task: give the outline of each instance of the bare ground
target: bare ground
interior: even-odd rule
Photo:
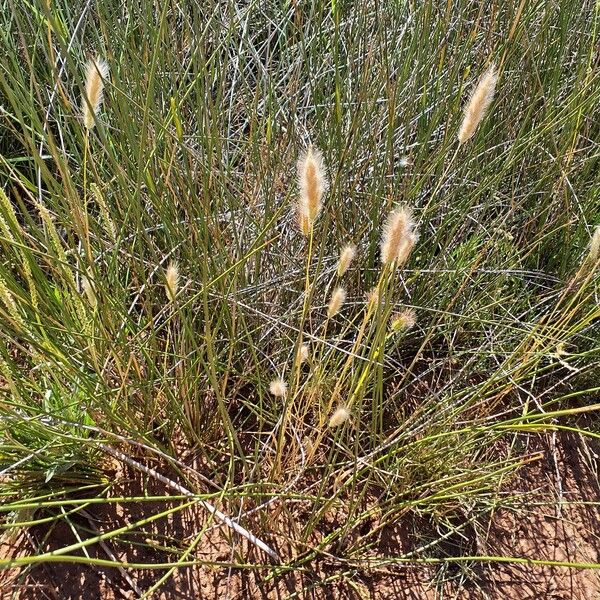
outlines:
[[[231,536],[222,528],[214,528],[203,535],[192,558],[209,562],[244,562],[265,567],[237,570],[208,564],[180,569],[150,597],[163,600],[198,599],[264,599],[305,598],[347,600],[463,598],[469,600],[505,598],[509,599],[594,600],[600,597],[600,570],[495,562],[461,562],[453,564],[392,565],[368,566],[341,562],[325,555],[304,564],[303,568],[275,576],[260,554],[236,540],[232,550]],[[600,563],[600,525],[599,488],[596,470],[597,456],[588,442],[573,434],[549,435],[540,446],[544,459],[524,466],[504,493],[511,497],[510,507],[493,512],[489,519],[460,538],[447,540],[442,548],[447,556],[500,556],[580,563]],[[158,581],[165,570],[140,570],[97,567],[68,563],[46,563],[19,570],[15,568],[0,572],[0,597],[24,600],[51,599],[71,600],[136,598]],[[103,548],[98,543],[86,548],[90,556],[106,560],[110,554],[131,563],[165,562],[181,555],[180,539],[190,542],[207,526],[206,516],[196,508],[189,508],[144,526],[128,536],[129,544],[109,540]],[[73,518],[79,536],[109,530],[167,509],[166,502],[93,505]],[[0,546],[1,556],[27,556],[36,552],[54,550],[78,541],[71,526],[63,521],[53,528],[32,527],[13,543]],[[393,558],[416,547],[415,520],[380,531],[372,558]],[[139,481],[132,479],[124,482],[121,494],[139,495]],[[274,542],[283,556],[290,552],[283,538]],[[154,549],[147,541],[164,547]],[[161,491],[146,489],[149,494]]]

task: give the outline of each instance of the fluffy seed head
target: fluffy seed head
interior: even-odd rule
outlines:
[[[391,320],[391,328],[393,332],[398,332],[412,328],[416,323],[416,314],[414,310],[410,309],[406,309],[394,315]]]
[[[398,249],[396,260],[396,265],[401,266],[405,264],[409,257],[414,247],[418,240],[418,233],[414,232],[408,233]]]
[[[93,284],[90,279],[86,276],[82,276],[81,285],[82,285],[82,289],[84,293],[87,298],[89,303],[92,308],[96,308],[97,304],[97,299]]]
[[[594,263],[597,261],[600,256],[600,224],[595,229],[590,242],[589,257],[590,261]]]
[[[414,224],[410,210],[406,207],[400,207],[391,212],[384,227],[384,231],[381,243],[381,259],[384,264],[390,264],[395,262],[397,266],[401,266],[405,263],[417,240],[417,236]]]
[[[88,130],[94,128],[95,117],[98,113],[103,98],[104,82],[107,78],[109,73],[109,68],[107,63],[102,58],[98,57],[89,61],[86,66],[85,96],[82,100],[82,110],[84,125]]]
[[[326,178],[325,169],[321,152],[317,149],[310,146],[306,152],[299,157],[298,164],[298,183],[299,187],[298,214],[299,225],[302,232],[305,236],[310,231],[322,207],[322,198],[327,188],[328,183]]]
[[[479,124],[483,118],[493,99],[497,80],[497,75],[494,64],[492,64],[484,73],[475,87],[465,108],[463,120],[459,129],[458,138],[460,145],[469,140],[474,134]]]
[[[177,295],[178,290],[179,286],[179,271],[178,266],[176,262],[170,262],[166,270],[165,275],[165,288],[167,296],[170,302],[174,302]]]
[[[271,381],[269,386],[269,390],[272,395],[276,397],[285,397],[287,392],[287,386],[282,378],[277,378]]]
[[[343,276],[348,269],[351,263],[356,255],[356,247],[352,244],[347,244],[341,251],[338,263],[337,269],[337,273],[338,277]]]
[[[307,238],[310,233],[311,226],[309,221],[308,216],[303,213],[302,209],[299,205],[297,208],[297,216],[298,226],[302,234]]]
[[[333,414],[330,418],[328,425],[331,429],[339,426],[346,422],[350,417],[350,413],[347,408],[343,407],[339,407]]]
[[[346,299],[346,293],[343,287],[338,287],[334,289],[329,302],[327,314],[328,318],[330,318],[334,316],[338,313]]]
[[[297,356],[297,360],[298,364],[302,364],[303,363],[308,359],[309,355],[309,348],[307,344],[302,344],[298,349]]]
[[[373,310],[378,304],[380,299],[379,288],[374,286],[366,295],[367,305],[367,310]]]

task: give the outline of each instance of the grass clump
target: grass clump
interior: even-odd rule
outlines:
[[[512,502],[505,490],[520,468],[541,460],[534,443],[564,427],[590,438],[598,434],[580,415],[597,412],[595,373],[600,361],[598,288],[599,204],[595,114],[600,88],[593,64],[597,42],[598,10],[569,1],[558,6],[481,8],[465,0],[442,8],[431,4],[391,3],[374,11],[367,5],[315,2],[308,8],[226,2],[222,11],[193,2],[128,4],[55,1],[1,12],[3,65],[0,74],[0,486],[6,532],[44,536],[66,522],[76,539],[59,554],[67,561],[101,564],[91,549],[151,547],[163,572],[142,592],[149,594],[198,557],[198,543],[218,525],[231,556],[227,566],[249,571],[261,564],[270,579],[304,571],[326,557],[339,577],[358,581],[367,562],[437,560],[441,571],[458,558],[447,551],[448,536],[478,536],[495,513]],[[126,526],[117,522],[92,535],[86,516],[117,499],[125,506],[143,506],[149,497],[166,504]],[[385,550],[380,537],[399,523],[421,523],[421,534],[410,551]],[[158,533],[145,528],[190,510],[205,516],[193,536]],[[0,565],[24,567],[55,559],[42,542],[17,559],[0,559]],[[461,119],[461,106],[483,55],[494,61],[476,85]],[[107,58],[85,63],[91,46]],[[141,486],[129,497],[122,489],[131,479]],[[503,91],[493,99],[497,79]]]

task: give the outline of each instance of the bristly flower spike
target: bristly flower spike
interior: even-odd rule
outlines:
[[[346,298],[346,293],[343,287],[337,287],[333,292],[328,305],[328,309],[327,314],[328,318],[331,318],[337,314],[340,310]]]
[[[309,234],[322,208],[322,198],[327,188],[328,184],[321,152],[317,149],[310,146],[304,154],[300,156],[297,167],[298,171],[299,198],[297,206],[297,217],[300,230],[305,235]]]
[[[282,378],[277,378],[270,382],[269,389],[270,392],[273,396],[282,398],[286,396],[287,390],[287,386]]]
[[[346,272],[350,266],[356,255],[356,247],[352,244],[348,244],[342,248],[338,262],[337,271],[338,277],[342,277]]]
[[[344,407],[339,407],[332,415],[329,420],[328,426],[331,428],[339,427],[344,423],[350,418],[350,413],[348,409]]]
[[[493,100],[497,81],[497,75],[494,63],[492,63],[482,76],[473,91],[465,108],[463,120],[460,127],[458,135],[458,140],[461,145],[470,139],[475,133],[477,128],[484,117],[489,107]]]
[[[99,111],[103,99],[104,83],[108,77],[109,73],[109,67],[105,60],[99,57],[89,61],[86,65],[85,96],[82,100],[82,110],[84,126],[89,130],[93,129],[95,122],[95,118]]]
[[[303,344],[298,348],[297,355],[297,364],[301,364],[307,361],[309,357],[309,347],[307,344]]]
[[[391,212],[385,224],[381,244],[381,259],[384,265],[395,263],[396,268],[402,266],[407,260],[418,238],[411,212],[407,207],[400,207]]]
[[[595,263],[597,262],[600,256],[600,224],[595,229],[590,242],[589,253],[588,255],[590,262]]]
[[[165,290],[168,298],[170,302],[174,302],[178,292],[179,286],[179,270],[177,262],[170,262],[166,270],[165,275]]]
[[[413,327],[416,323],[416,312],[412,309],[408,308],[394,315],[391,320],[391,330],[394,332],[398,332],[407,330]]]

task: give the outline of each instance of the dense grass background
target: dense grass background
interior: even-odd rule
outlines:
[[[587,255],[591,234],[600,220],[599,149],[598,4],[591,1],[535,2],[259,2],[3,0],[0,6],[0,246],[0,467],[5,529],[14,533],[21,522],[76,523],[57,506],[63,498],[104,498],[119,484],[106,448],[119,451],[206,496],[290,560],[297,566],[324,552],[354,561],[367,556],[374,535],[349,536],[377,512],[381,528],[414,514],[429,522],[426,556],[445,558],[438,546],[448,532],[478,523],[511,497],[505,486],[520,465],[532,459],[530,439],[561,427],[581,428],[576,413],[595,410],[598,396],[598,279]],[[397,203],[413,206],[421,238],[406,268],[391,281],[374,318],[365,322],[365,296],[380,276],[379,244],[384,218]],[[312,255],[295,224],[296,158],[310,142],[323,151],[331,184],[315,231]],[[501,74],[492,109],[473,139],[459,149],[456,136],[468,92],[492,60]],[[112,69],[101,114],[89,137],[82,126],[80,108],[86,58],[103,55]],[[325,312],[341,245],[356,242],[359,256],[343,280],[349,298],[340,315],[328,322]],[[396,336],[388,332],[389,315],[404,306],[416,310],[417,326]],[[182,286],[174,304],[166,300],[164,272],[172,259],[178,262]],[[351,402],[352,421],[337,430],[326,427],[337,403]],[[301,327],[313,358],[299,371],[293,367]],[[281,375],[291,389],[285,401],[268,394],[269,382]],[[329,534],[315,537],[333,507],[342,516]],[[50,559],[40,552],[21,559],[24,565]],[[94,290],[92,299],[82,291],[85,277]],[[200,477],[184,468],[194,458]],[[585,435],[595,435],[593,416]],[[243,512],[267,504],[247,518]]]

